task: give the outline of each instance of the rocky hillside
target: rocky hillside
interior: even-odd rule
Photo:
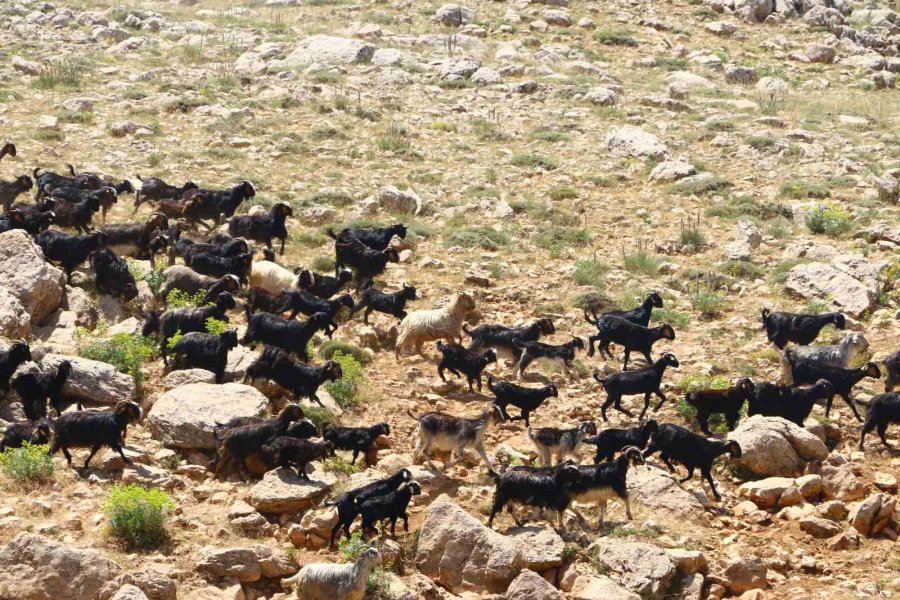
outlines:
[[[671,0],[667,2],[556,0],[474,0],[463,5],[389,0],[69,0],[0,2],[0,131],[17,149],[0,158],[0,199],[19,176],[73,170],[140,187],[149,176],[219,190],[249,180],[257,191],[236,213],[264,213],[283,200],[292,208],[282,266],[330,273],[335,246],[325,229],[404,222],[410,231],[375,286],[392,292],[410,283],[418,290],[407,311],[441,307],[460,291],[475,298],[469,322],[520,326],[551,318],[553,345],[597,334],[582,313],[634,308],[653,290],[662,296],[650,326],[670,323],[676,335],[653,346],[653,357],[671,351],[680,363],[662,377],[666,400],[652,418],[700,431],[685,393],[750,378],[758,384],[781,378],[781,356],[761,328],[760,309],[846,315],[845,331],[826,326],[816,343],[831,344],[857,332],[869,343],[852,365],[879,364],[881,379],[864,378],[852,390],[861,414],[884,388],[885,358],[899,349],[900,211],[900,5],[887,0]],[[518,528],[505,512],[487,529],[494,484],[476,453],[445,469],[449,456],[436,456],[434,470],[414,455],[417,415],[432,410],[474,418],[495,398],[488,389],[470,393],[464,379],[437,377],[437,348],[394,358],[398,319],[376,311],[366,323],[343,312],[332,343],[320,332],[313,341],[316,365],[337,355],[344,378],[318,390],[327,411],[302,400],[308,418],[351,426],[389,423],[367,467],[348,453],[309,465],[309,481],[286,469],[259,469],[252,480],[209,472],[218,445],[213,429],[231,418],[277,414],[290,396],[263,378],[245,386],[243,376],[260,351],[242,344],[230,351],[222,385],[207,370],[166,371],[155,341],[140,337],[142,319],[162,305],[159,272],[146,260],[129,260],[138,295],[127,302],[99,292],[86,262],[67,278],[21,228],[0,234],[0,350],[23,338],[32,349],[19,374],[72,364],[64,398],[107,413],[122,400],[140,403],[144,417],[127,429],[125,456],[102,449],[87,469],[70,469],[59,452],[41,480],[21,479],[22,469],[0,458],[0,600],[282,600],[294,594],[281,583],[308,563],[346,563],[363,551],[359,542],[326,548],[338,513],[323,501],[407,467],[423,491],[411,500],[409,531],[373,538],[382,556],[366,598],[585,600],[891,598],[900,593],[900,519],[895,514],[899,457],[871,432],[858,450],[861,425],[839,397],[828,415],[817,405],[802,427],[781,418],[745,415],[732,433],[720,418],[711,420],[713,437],[738,441],[742,456],[718,458],[712,472],[720,502],[699,473],[669,472],[658,452],[627,471],[632,520],[614,497],[599,532],[597,503],[576,503],[586,523],[567,511],[560,529],[553,514]],[[556,385],[559,391],[530,416],[532,427],[634,427],[638,419],[612,408],[600,419],[607,393],[595,379],[622,369],[620,345],[610,359],[578,349],[572,370],[541,361],[528,368],[520,385]],[[164,538],[139,548],[118,536],[108,508],[127,483],[164,491],[170,498]],[[537,462],[523,420],[490,426],[484,437],[488,458],[497,471]],[[145,223],[155,207],[123,191],[106,221]],[[25,420],[21,399],[11,391],[0,402],[0,426]],[[484,371],[496,380],[516,381],[515,364],[503,357]],[[239,301],[228,317],[242,337],[248,323]],[[185,226],[184,238],[206,239],[206,229]],[[582,446],[575,458],[591,465],[594,447]],[[640,396],[625,396],[623,408],[640,411]],[[89,450],[75,449],[74,465],[83,465]],[[886,436],[896,447],[899,426],[891,425]],[[33,202],[30,187],[14,201]]]

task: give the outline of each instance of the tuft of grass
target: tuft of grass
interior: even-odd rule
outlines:
[[[601,44],[608,45],[635,47],[638,45],[637,41],[632,37],[630,33],[624,31],[606,30],[599,30],[594,32],[593,36],[594,40]]]
[[[589,244],[591,240],[591,233],[585,229],[561,226],[551,226],[545,228],[534,235],[534,242],[538,247],[557,252],[564,247],[583,247]]]
[[[553,171],[558,167],[558,163],[554,159],[537,154],[520,154],[512,157],[511,164],[515,166],[531,168],[540,168],[549,171]]]
[[[721,314],[725,304],[725,294],[717,291],[706,284],[700,283],[690,289],[689,296],[692,307],[699,312],[702,317],[707,318],[713,318]]]
[[[718,176],[697,176],[674,183],[668,186],[667,190],[670,194],[685,195],[702,195],[730,188],[732,185],[728,179]]]
[[[602,287],[602,278],[609,272],[610,267],[604,263],[589,259],[583,259],[577,261],[575,265],[576,269],[572,279],[579,285],[590,285],[596,287]]]
[[[340,365],[343,373],[341,379],[333,382],[326,383],[325,387],[338,404],[345,409],[356,405],[360,400],[359,393],[360,387],[364,382],[363,365],[352,355],[343,353],[337,349],[330,358]]]
[[[696,250],[706,245],[707,241],[700,227],[700,220],[699,215],[695,219],[688,216],[687,222],[682,221],[680,233],[680,242],[682,246],[687,246]]]
[[[60,87],[71,88],[76,89],[81,87],[83,74],[85,70],[86,65],[80,61],[75,60],[68,58],[63,58],[49,64],[42,66],[37,78],[32,84],[32,87],[43,90],[48,90]]]
[[[624,267],[628,272],[636,274],[641,274],[652,277],[656,276],[661,266],[665,261],[665,257],[651,252],[650,251],[647,243],[639,242],[637,248],[631,252],[625,252],[623,249],[623,261]]]
[[[358,464],[351,464],[351,462],[339,456],[335,456],[327,459],[324,462],[324,469],[329,472],[333,473],[338,476],[344,477],[348,477],[356,473],[360,472],[361,468]]]
[[[339,352],[351,356],[362,365],[367,365],[371,360],[368,354],[361,348],[350,343],[339,340],[326,340],[320,346],[318,352],[320,356],[326,360],[332,360],[335,353]]]
[[[174,289],[167,295],[166,302],[167,309],[173,309],[191,307],[197,307],[202,306],[206,292],[199,291],[192,295],[186,293],[179,289]]]
[[[815,183],[799,181],[789,181],[781,185],[780,191],[783,195],[797,199],[814,198],[822,199],[830,197],[830,190],[828,185],[820,183]]]
[[[726,203],[717,205],[709,208],[705,211],[706,215],[726,218],[753,217],[766,220],[781,217],[788,219],[793,219],[793,210],[788,206],[776,202],[760,201],[749,195],[738,195],[728,198]]]
[[[811,232],[836,237],[849,230],[852,226],[852,220],[848,211],[835,202],[825,202],[812,205],[806,213],[804,221],[807,227]]]
[[[333,272],[335,267],[335,260],[330,256],[321,256],[313,258],[311,265],[312,270],[323,273]]]
[[[168,540],[168,534],[165,527],[168,515],[176,508],[175,503],[167,493],[159,489],[145,489],[138,485],[114,485],[104,505],[103,511],[108,518],[111,531],[114,535],[122,540],[131,548],[148,549],[157,547]]]
[[[571,187],[567,186],[560,186],[551,190],[549,194],[551,199],[555,201],[560,201],[568,199],[573,199],[578,197],[577,191]]]
[[[35,445],[25,442],[21,448],[9,448],[0,454],[0,471],[7,477],[19,483],[27,483],[31,484],[49,481],[53,478],[54,468],[51,456],[48,452],[48,445]]]
[[[551,129],[536,129],[531,132],[530,136],[534,139],[542,141],[554,143],[559,142],[566,142],[571,140],[571,136],[564,132]]]
[[[760,266],[748,261],[728,261],[718,266],[721,272],[733,277],[750,280],[756,279],[762,275],[763,270]]]
[[[750,136],[746,139],[746,143],[758,151],[763,152],[773,147],[777,143],[776,139],[769,136]]]
[[[510,243],[510,237],[505,233],[486,226],[476,226],[474,227],[452,228],[447,230],[444,236],[444,245],[448,247],[457,246],[465,248],[480,248],[486,250],[496,250],[502,246],[508,246]]]
[[[213,318],[208,318],[205,323],[206,333],[213,335],[220,335],[228,330],[229,325],[226,321]]]

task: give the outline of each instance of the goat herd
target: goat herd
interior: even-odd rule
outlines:
[[[339,329],[339,311],[362,312],[365,323],[373,310],[400,319],[395,353],[411,348],[422,355],[424,343],[437,341],[439,377],[446,382],[446,372],[466,378],[470,392],[482,389],[482,372],[502,354],[513,360],[518,379],[534,361],[556,361],[571,374],[576,353],[586,347],[581,336],[556,346],[540,340],[556,332],[552,320],[543,318],[523,327],[482,324],[470,330],[466,324],[476,307],[473,296],[460,292],[441,308],[406,312],[406,304],[417,298],[413,285],[388,293],[373,286],[389,262],[396,262],[408,229],[403,225],[328,231],[335,243],[335,276],[300,268],[292,270],[278,264],[271,243],[279,239],[283,256],[291,205],[277,201],[270,210],[234,216],[243,201],[255,197],[255,187],[245,180],[226,190],[206,190],[191,182],[176,187],[156,178],[143,179],[138,191],[127,180],[116,184],[69,167],[69,176],[39,170],[0,184],[0,232],[21,228],[33,237],[48,260],[61,265],[68,278],[87,261],[98,292],[129,302],[138,296],[138,286],[123,257],[167,260],[158,294],[163,304],[175,290],[192,297],[202,296],[201,306],[147,312],[142,335],[157,336],[163,361],[170,369],[201,368],[214,372],[216,383],[224,382],[229,351],[241,345],[264,347],[244,376],[244,383],[263,378],[276,382],[297,399],[304,397],[321,404],[316,392],[323,383],[343,378],[341,366],[333,360],[314,366],[308,353],[309,342],[320,331],[330,338]],[[649,326],[653,309],[663,306],[663,298],[654,291],[636,309],[599,314],[594,308],[583,316],[597,331],[588,338],[588,354],[612,358],[611,343],[624,347],[623,371],[593,376],[607,394],[600,413],[605,422],[610,406],[632,418],[633,413],[621,405],[624,396],[644,396],[636,427],[598,431],[594,421],[582,421],[574,428],[531,427],[531,419],[547,399],[560,395],[555,384],[532,388],[486,377],[494,401],[475,419],[435,412],[409,416],[418,422],[418,439],[413,459],[424,457],[430,467],[434,451],[451,452],[449,466],[462,459],[467,448],[476,449],[497,486],[489,522],[506,506],[518,524],[515,503],[557,511],[560,524],[566,508],[585,521],[572,502],[597,503],[602,526],[608,499],[621,498],[631,519],[625,482],[628,466],[658,452],[671,472],[675,461],[687,468],[687,481],[698,468],[718,501],[720,497],[710,474],[714,460],[723,454],[742,455],[738,442],[704,437],[675,424],[644,420],[653,394],[665,403],[662,383],[667,369],[680,367],[674,353],[651,357],[655,342],[676,339],[671,325]],[[684,399],[696,409],[699,430],[709,436],[709,417],[721,413],[732,431],[746,402],[748,415],[779,416],[801,425],[820,399],[828,415],[834,395],[840,395],[860,421],[851,390],[862,378],[882,376],[876,363],[850,369],[853,357],[869,348],[864,335],[851,332],[837,346],[810,346],[826,324],[845,329],[845,317],[838,313],[811,315],[764,311],[761,317],[769,340],[783,351],[784,382],[758,384],[745,377],[729,389],[692,391]],[[101,447],[109,446],[130,464],[122,449],[128,425],[141,420],[139,405],[123,400],[110,412],[69,410],[64,387],[74,365],[68,360],[44,371],[15,374],[18,366],[32,358],[28,344],[19,340],[0,353],[0,394],[15,389],[28,421],[8,426],[0,450],[28,443],[49,444],[51,453],[61,450],[71,466],[70,448],[91,448],[84,468]],[[378,437],[391,434],[387,422],[364,427],[315,426],[293,402],[272,418],[243,417],[218,426],[215,434],[221,445],[210,466],[218,478],[232,465],[244,479],[249,476],[248,461],[295,469],[305,479],[307,463],[344,450],[368,457]],[[331,542],[343,527],[345,534],[360,514],[365,535],[381,521],[407,521],[406,509],[412,496],[422,492],[407,468],[392,476],[350,491],[327,503],[339,511]],[[498,474],[491,465],[484,447],[484,433],[493,423],[522,419],[543,466],[516,466]],[[873,428],[884,443],[887,424],[900,421],[900,394],[891,393],[900,375],[900,351],[886,360],[887,392],[872,398],[858,446]],[[102,220],[121,194],[136,193],[135,212],[146,201],[154,208],[144,223],[92,226],[93,215],[102,210]],[[248,324],[241,339],[234,328],[219,334],[206,333],[209,319],[229,322],[229,312],[239,308],[234,296],[241,297]],[[571,459],[583,443],[596,446],[595,465],[580,465]],[[642,354],[648,365],[627,371],[631,352]],[[34,204],[14,202],[18,195],[35,188]],[[261,261],[256,259],[251,241],[265,245]],[[354,280],[357,299],[340,291]],[[16,155],[15,146],[7,143],[0,155]],[[54,230],[51,226],[74,229],[77,235]],[[509,406],[519,408],[520,416],[509,416]],[[468,347],[461,345],[463,333],[472,340]],[[227,232],[211,230],[227,222]],[[53,408],[57,418],[48,420],[48,408]]]

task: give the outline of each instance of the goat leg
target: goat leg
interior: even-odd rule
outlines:
[[[853,399],[847,394],[841,394],[842,399],[844,400],[851,409],[855,417],[858,422],[862,422],[861,416],[859,414],[855,406]]]
[[[709,483],[716,501],[721,501],[721,497],[716,488],[709,469],[702,469],[702,474],[706,479]]]

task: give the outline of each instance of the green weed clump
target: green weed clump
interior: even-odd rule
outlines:
[[[114,535],[122,540],[130,547],[142,549],[155,548],[169,539],[165,526],[168,515],[175,509],[175,504],[167,493],[159,489],[146,489],[138,485],[116,485],[112,489],[103,509],[109,520],[110,529]]]
[[[118,333],[107,339],[99,339],[102,331],[89,332],[80,328],[76,330],[75,338],[78,343],[78,355],[89,359],[107,363],[113,365],[118,371],[132,376],[138,384],[145,378],[141,366],[157,358],[158,348],[151,339],[144,337],[137,333]]]
[[[48,445],[35,445],[25,442],[21,448],[9,448],[0,454],[0,469],[6,477],[20,483],[34,483],[50,481],[53,477],[54,469],[52,458],[48,453]]]
[[[326,383],[325,387],[340,407],[345,409],[356,405],[360,400],[359,392],[364,379],[363,366],[352,356],[336,350],[331,358],[341,366],[343,375],[341,379],[333,382]]]
[[[805,216],[805,223],[807,227],[811,232],[836,237],[850,229],[852,225],[852,220],[848,211],[835,202],[815,203],[808,211]]]

